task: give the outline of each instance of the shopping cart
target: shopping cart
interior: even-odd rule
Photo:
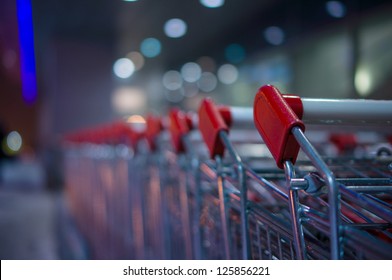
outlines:
[[[391,101],[336,101],[304,99],[291,95],[281,95],[274,86],[263,86],[257,94],[253,108],[218,106],[210,99],[203,100],[197,115],[174,109],[164,118],[148,115],[145,131],[141,132],[124,123],[118,123],[77,133],[66,144],[66,189],[71,211],[88,243],[92,258],[105,259],[336,259],[392,259],[392,147],[388,140],[392,132]]]
[[[207,216],[212,217],[217,228],[221,228],[222,253],[213,257],[223,258],[318,259],[353,258],[391,258],[391,177],[388,165],[391,161],[391,157],[353,158],[342,158],[337,156],[327,159],[328,164],[321,171],[341,177],[336,180],[332,178],[326,184],[318,168],[323,161],[308,140],[302,149],[313,151],[309,154],[310,162],[302,153],[295,167],[293,163],[297,157],[299,147],[291,133],[279,131],[279,124],[289,113],[283,112],[273,118],[275,113],[268,100],[259,101],[260,92],[256,98],[254,111],[256,128],[260,131],[261,127],[267,127],[262,132],[268,137],[266,143],[279,168],[271,166],[271,159],[260,144],[258,156],[243,156],[238,152],[238,148],[228,136],[230,119],[224,116],[210,100],[205,100],[199,110],[200,128],[209,149],[212,160],[202,164],[202,172],[210,181],[215,182],[219,194],[215,198],[215,207],[209,207]],[[291,96],[282,96],[278,94],[284,109],[289,111],[291,116],[301,115],[301,99]],[[379,127],[390,126],[390,110],[384,110],[390,106],[390,102],[371,102],[383,107],[384,117],[379,112],[377,118],[370,116],[371,122],[377,122]],[[236,116],[245,123],[250,123],[252,111],[248,109]],[[325,192],[325,187],[329,183],[338,190]],[[363,121],[354,116],[355,124],[363,126]],[[278,149],[275,145],[281,145],[282,138],[286,149]],[[318,135],[326,129],[318,127],[309,130],[318,130]],[[303,123],[296,118],[298,126],[304,128]],[[293,124],[284,123],[290,131]],[[279,161],[279,156],[292,161]],[[262,90],[277,90],[268,86]],[[223,156],[226,149],[230,156]],[[213,213],[212,208],[216,213],[219,207],[220,214]],[[320,146],[326,144],[314,142]],[[313,156],[318,156],[315,162]]]
[[[77,132],[67,136],[64,144],[65,156],[65,175],[66,195],[70,210],[87,244],[89,257],[97,259],[125,259],[142,257],[137,249],[138,240],[137,229],[133,226],[131,217],[132,209],[136,207],[132,200],[134,188],[128,186],[137,181],[134,176],[130,177],[130,160],[134,155],[135,146],[141,135],[123,123],[116,123]]]
[[[391,230],[392,212],[391,205],[392,191],[390,151],[388,156],[369,156],[357,159],[353,156],[342,158],[322,158],[304,134],[305,126],[301,119],[313,125],[342,125],[346,128],[354,126],[356,130],[373,129],[380,129],[387,133],[391,133],[392,101],[348,100],[327,100],[303,99],[293,96],[283,96],[274,86],[263,86],[255,96],[254,111],[255,125],[273,155],[278,167],[285,169],[286,185],[289,192],[288,197],[296,258],[356,258],[392,258],[392,239]],[[295,161],[301,148],[309,161]],[[289,107],[288,99],[296,105]],[[318,247],[316,251],[314,244]]]

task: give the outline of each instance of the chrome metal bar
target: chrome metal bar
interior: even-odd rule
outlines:
[[[312,162],[320,173],[325,181],[328,188],[329,215],[330,223],[330,229],[331,259],[340,259],[340,245],[339,240],[340,220],[339,215],[340,209],[339,196],[339,192],[336,181],[334,175],[306,137],[302,131],[299,127],[293,127],[291,131],[298,143],[302,149]]]
[[[229,229],[228,216],[226,202],[226,196],[224,188],[224,181],[222,171],[222,160],[218,155],[215,159],[217,167],[217,180],[219,196],[219,205],[221,221],[221,225],[222,229],[224,246],[224,251],[225,259],[229,260],[231,257],[230,251],[231,253],[230,246]]]
[[[370,212],[376,215],[386,221],[390,223],[392,223],[392,210],[379,203],[364,196],[355,192],[351,191],[347,189],[342,185],[340,185],[340,193],[346,198]]]
[[[286,180],[287,186],[289,190],[289,199],[288,199],[290,211],[292,226],[294,240],[294,244],[296,252],[297,258],[302,260],[306,258],[306,253],[304,235],[302,225],[300,220],[301,206],[299,202],[298,190],[292,188],[291,180],[295,178],[295,173],[293,165],[290,161],[286,161],[284,165],[286,176]]]
[[[228,152],[235,162],[236,163],[238,179],[239,183],[241,202],[240,200],[241,214],[240,212],[241,220],[241,225],[242,245],[243,243],[242,250],[242,255],[243,259],[251,259],[251,248],[249,235],[248,210],[247,192],[246,175],[244,166],[242,162],[241,158],[232,145],[230,141],[227,133],[221,130],[220,136]]]

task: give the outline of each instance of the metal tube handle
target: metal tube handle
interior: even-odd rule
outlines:
[[[392,100],[368,100],[360,99],[356,100],[352,99],[343,99],[339,100],[335,99],[315,99],[301,98],[303,109],[303,121],[308,124],[335,124],[340,125],[344,124],[349,125],[353,125],[370,126],[375,125],[392,126]]]

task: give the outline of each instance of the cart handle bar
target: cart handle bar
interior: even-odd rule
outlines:
[[[271,85],[265,85],[260,88],[254,99],[254,122],[257,129],[263,139],[274,157],[278,167],[283,168],[284,162],[288,160],[295,163],[299,150],[299,146],[291,132],[293,127],[299,127],[303,132],[305,128],[304,122],[308,124],[333,124],[337,125],[344,124],[350,125],[371,126],[382,125],[392,127],[392,101],[378,100],[355,100],[309,99],[292,96],[290,97],[296,100],[296,109],[293,108],[286,97],[275,87]],[[303,113],[298,115],[297,111]]]
[[[186,146],[183,141],[183,137],[193,130],[198,128],[201,123],[202,130],[208,128],[204,128],[206,121],[199,122],[199,115],[193,112],[186,113],[176,108],[169,111],[167,129],[169,130],[171,137],[171,142],[175,152],[180,153],[185,152]],[[222,118],[228,128],[249,128],[254,129],[253,116],[253,108],[239,107],[233,107],[211,104],[217,110],[218,118]],[[208,115],[207,120],[210,123],[212,115]],[[213,147],[211,148],[214,150],[217,148]]]
[[[98,127],[85,129],[69,134],[65,136],[65,141],[77,143],[83,143],[106,144],[116,144],[121,143],[129,145],[134,149],[136,149],[137,143],[141,139],[142,135],[140,131],[133,129],[132,126],[125,123],[121,121],[117,121],[109,124],[102,125]]]
[[[146,128],[144,134],[144,136],[146,140],[148,146],[151,151],[155,151],[157,148],[156,141],[155,141],[157,136],[164,130],[163,121],[161,117],[153,115],[154,114],[148,114],[146,118]]]
[[[223,142],[220,137],[220,132],[223,131],[229,134],[230,128],[255,128],[253,113],[253,108],[240,107],[218,106],[209,98],[205,98],[200,105],[198,115],[198,126],[204,140],[209,150],[211,159],[216,157],[214,156],[223,156],[224,150],[225,150]],[[290,95],[284,95],[283,97],[292,110],[294,110],[295,114],[302,116],[302,108],[300,99],[298,97]]]

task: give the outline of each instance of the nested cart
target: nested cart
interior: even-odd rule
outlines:
[[[174,108],[166,117],[148,116],[144,133],[136,133],[132,127],[122,124],[100,132],[91,139],[92,131],[68,147],[67,167],[68,189],[72,210],[83,232],[87,235],[99,258],[174,259],[392,259],[392,147],[388,141],[392,132],[392,101],[303,99],[297,96],[281,94],[277,88],[268,85],[261,88],[256,95],[253,108],[218,106],[210,99],[203,100],[197,113],[186,113]]]

